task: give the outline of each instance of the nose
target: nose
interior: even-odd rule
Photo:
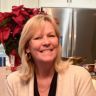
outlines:
[[[49,38],[46,36],[44,37],[43,38],[43,46],[50,46],[51,43]]]

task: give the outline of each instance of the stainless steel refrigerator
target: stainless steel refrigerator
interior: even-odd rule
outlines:
[[[60,40],[62,47],[62,57],[80,57],[85,58],[86,56],[86,60],[82,63],[94,63],[94,62],[96,59],[96,10],[92,9],[69,8],[44,8],[44,11],[48,11],[46,12],[51,15],[56,19],[57,19],[59,23],[59,27],[61,32],[61,40]]]

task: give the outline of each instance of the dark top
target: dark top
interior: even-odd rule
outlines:
[[[57,72],[55,72],[51,83],[50,88],[48,95],[49,96],[55,96],[56,94],[57,81]],[[34,96],[40,96],[38,89],[37,81],[36,74],[34,77]]]

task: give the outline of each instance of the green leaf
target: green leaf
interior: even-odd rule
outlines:
[[[11,22],[11,18],[7,18],[5,19],[0,23],[0,27],[5,26],[10,20]]]

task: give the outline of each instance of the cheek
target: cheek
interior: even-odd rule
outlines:
[[[52,42],[53,45],[55,46],[59,46],[59,42],[58,38],[55,38]]]
[[[38,46],[33,43],[29,44],[29,47],[28,47],[30,54],[31,52],[32,57],[34,57],[36,53],[36,51],[38,48]]]
[[[39,49],[40,45],[40,43],[38,42],[32,41],[29,43],[29,47],[30,51],[35,51],[33,50]]]

